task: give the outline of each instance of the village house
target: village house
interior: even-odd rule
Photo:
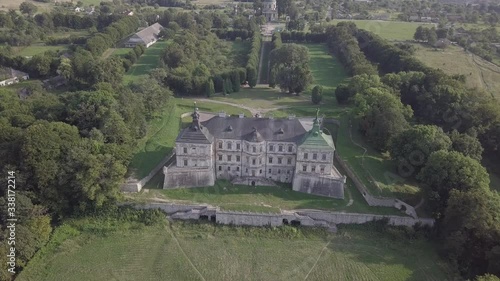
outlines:
[[[3,72],[2,79],[4,80],[0,81],[0,86],[5,86],[17,83],[21,80],[28,80],[30,75],[24,72],[20,71],[10,68],[4,68],[2,72]]]
[[[154,44],[158,40],[160,31],[163,29],[163,26],[158,23],[156,23],[146,28],[145,28],[131,36],[125,44],[126,47],[130,47],[132,48],[140,44],[146,45],[146,49],[147,48]]]

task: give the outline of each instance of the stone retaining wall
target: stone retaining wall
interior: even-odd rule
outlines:
[[[165,203],[149,203],[141,205],[134,205],[135,208],[144,209],[159,209],[163,211],[172,218],[184,220],[194,219],[195,220],[204,218],[212,220],[219,224],[232,225],[265,226],[280,226],[288,224],[294,225],[315,226],[320,226],[327,227],[338,224],[361,224],[376,220],[380,220],[385,218],[389,219],[389,224],[397,226],[412,226],[418,223],[430,226],[434,225],[434,219],[405,217],[401,216],[349,213],[333,212],[318,210],[305,210],[283,211],[280,213],[261,213],[230,211],[224,211],[216,207],[208,205],[188,205]]]

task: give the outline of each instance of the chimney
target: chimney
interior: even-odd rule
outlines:
[[[295,119],[296,116],[294,115],[289,115],[288,118],[290,120]]]
[[[239,118],[244,118],[245,117],[243,113],[240,113],[239,116]]]
[[[223,111],[219,112],[218,115],[220,117],[224,117],[222,118],[226,117],[226,113]]]

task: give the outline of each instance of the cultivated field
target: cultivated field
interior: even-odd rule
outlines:
[[[276,228],[249,228],[176,222],[165,226],[141,227],[137,229],[114,224],[111,228],[116,231],[96,232],[91,229],[66,227],[69,238],[43,250],[15,280],[23,281],[66,280],[82,281],[103,280],[166,280],[185,281],[204,280],[208,281],[259,280],[265,281],[294,280],[416,280],[451,280],[449,269],[438,257],[430,244],[422,239],[410,239],[393,234],[382,233],[369,226],[342,226],[336,235],[322,230],[290,227]]]
[[[432,24],[409,22],[390,21],[374,20],[355,20],[335,19],[330,22],[336,24],[339,22],[344,21],[350,21],[355,23],[358,28],[367,30],[379,35],[384,38],[391,40],[408,40],[413,39],[413,36],[418,26],[423,25],[434,25]]]
[[[500,67],[488,62],[473,54],[465,52],[462,47],[454,46],[450,46],[443,50],[437,50],[419,44],[415,44],[417,47],[416,57],[429,66],[440,69],[450,74],[462,74],[466,76],[466,82],[468,86],[486,90],[498,98],[500,98]]]

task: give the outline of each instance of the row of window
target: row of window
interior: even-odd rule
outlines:
[[[228,142],[227,144],[226,142],[226,149],[231,150],[233,149],[233,146],[232,142]],[[284,145],[277,145],[277,151],[280,152],[284,152]],[[275,145],[271,145],[273,144],[269,145],[269,150],[270,152],[274,152],[275,150]],[[288,152],[293,152],[293,145],[288,145]],[[218,146],[219,149],[223,149],[223,143],[219,141]],[[236,143],[236,150],[241,150],[240,143]],[[257,152],[257,148],[256,146],[252,146],[252,152],[256,153]],[[246,151],[250,151],[250,148],[248,144],[246,146]],[[259,151],[262,152],[262,147],[260,147]]]
[[[188,149],[187,147],[183,147],[183,153],[186,154],[188,153]],[[192,147],[191,150],[196,152],[196,147]],[[201,148],[201,151],[204,152],[205,152],[204,150],[206,149]]]
[[[281,157],[277,157],[277,164],[283,164],[283,158]],[[287,159],[287,163],[288,165],[292,164],[292,158],[290,157],[288,158]],[[273,163],[273,157],[269,157],[268,159],[268,163],[271,164]]]
[[[240,171],[240,167],[238,166],[232,168],[234,169],[231,169],[231,166],[228,166],[227,169],[227,171],[231,171],[231,170],[239,172]],[[252,170],[252,176],[254,176],[256,175],[256,171],[254,170]],[[286,174],[290,174],[291,172],[291,170],[286,170]],[[218,166],[218,170],[221,171],[222,171],[222,166]],[[282,170],[280,169],[278,169],[277,172],[279,174],[281,174]],[[261,168],[259,171],[259,174],[262,174],[263,172],[263,170]],[[268,174],[270,174],[272,173],[272,169],[269,169],[268,172]],[[249,168],[245,169],[245,173],[248,173],[248,169]],[[285,173],[285,171],[282,172]]]
[[[313,153],[312,156],[312,160],[318,160],[318,155],[317,153]],[[304,153],[303,156],[304,156],[303,158],[304,160],[308,160],[309,156],[309,153]],[[322,154],[321,156],[321,160],[326,161],[327,157],[327,154]]]
[[[309,172],[315,173],[316,171],[316,166],[314,165],[311,166],[311,171]],[[323,166],[320,166],[320,173],[324,173],[325,171],[325,166],[321,165]],[[305,172],[307,172],[307,165],[303,165],[302,167],[302,171]]]

